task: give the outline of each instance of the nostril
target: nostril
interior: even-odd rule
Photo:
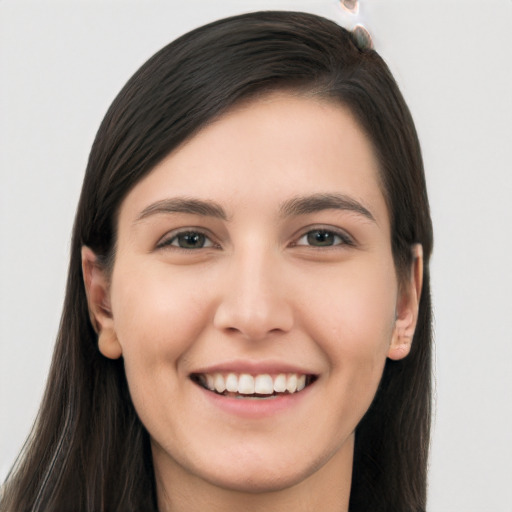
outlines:
[[[249,303],[249,301],[244,304],[243,300],[226,301],[219,305],[215,313],[213,323],[216,328],[231,336],[238,335],[242,338],[250,340],[261,340],[266,338],[270,335],[278,335],[289,331],[293,326],[293,315],[290,303],[286,300],[282,300],[271,298],[261,300],[259,304]]]

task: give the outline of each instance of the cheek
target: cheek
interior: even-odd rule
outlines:
[[[367,265],[360,268],[354,266],[346,271],[340,272],[328,281],[328,287],[316,293],[314,297],[309,298],[309,304],[322,304],[316,311],[318,319],[317,325],[323,332],[322,338],[327,352],[333,352],[339,356],[330,358],[336,364],[342,364],[342,356],[371,361],[372,358],[380,359],[387,354],[387,350],[392,337],[395,321],[397,287],[393,264],[381,266]]]
[[[329,368],[329,378],[333,379],[333,395],[329,398],[329,402],[340,404],[332,418],[335,423],[344,424],[350,417],[350,424],[355,428],[373,400],[381,378],[394,330],[397,287],[393,264],[384,269],[370,265],[360,268],[352,267],[349,272],[340,273],[338,277],[330,281],[328,289],[312,297],[310,304],[321,303],[324,307],[316,309],[316,315],[310,318],[316,330],[314,334],[317,343],[327,357]]]
[[[193,286],[182,286],[178,275],[171,279],[157,265],[126,273],[119,272],[113,281],[112,296],[112,308],[116,333],[122,347],[127,376],[135,378],[140,374],[146,374],[151,379],[156,378],[160,372],[170,365],[175,366],[178,360],[194,342],[202,331],[208,312],[201,301],[202,297]],[[128,269],[138,269],[137,264],[125,265]]]
[[[170,278],[164,268],[158,265],[137,266],[134,262],[124,266],[118,265],[118,274],[113,277],[111,295],[115,331],[122,348],[125,371],[131,397],[135,408],[141,420],[148,430],[158,432],[158,425],[165,425],[173,432],[174,424],[169,415],[171,410],[161,404],[183,395],[187,380],[183,378],[182,361],[204,328],[208,313],[203,297],[188,280],[189,286],[184,286],[185,282],[177,276]],[[124,267],[130,270],[124,273]],[[174,402],[174,407],[180,406]]]

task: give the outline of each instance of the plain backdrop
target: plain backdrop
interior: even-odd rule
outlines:
[[[329,17],[350,28],[361,20],[373,35],[376,48],[389,64],[414,115],[423,149],[435,231],[435,250],[432,267],[436,341],[435,406],[429,493],[429,512],[512,512],[512,207],[510,203],[512,192],[512,0],[467,1],[362,0],[358,17],[344,15],[337,0],[298,1],[226,0],[122,1],[48,1],[0,0],[0,481],[6,475],[33,422],[42,394],[61,313],[72,222],[90,145],[106,109],[123,84],[146,59],[172,39],[194,27],[220,17],[258,9],[304,10]]]

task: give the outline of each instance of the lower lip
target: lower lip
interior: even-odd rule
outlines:
[[[272,398],[261,399],[241,398],[228,397],[205,389],[197,384],[194,384],[208,402],[209,403],[229,414],[245,418],[253,419],[272,416],[278,414],[291,408],[299,406],[310,393],[316,383],[312,383],[298,393],[278,395]]]

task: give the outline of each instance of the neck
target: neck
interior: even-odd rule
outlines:
[[[320,510],[324,512],[348,512],[353,460],[354,439],[353,434],[338,452],[323,465],[301,480],[290,486],[281,489],[261,490],[257,492],[243,492],[216,485],[188,472],[178,466],[162,468],[157,462],[159,457],[154,458],[159,512],[196,512],[201,509],[210,512],[223,512],[244,510],[244,512],[254,512],[264,510],[270,512],[290,511],[299,512],[308,512]]]

